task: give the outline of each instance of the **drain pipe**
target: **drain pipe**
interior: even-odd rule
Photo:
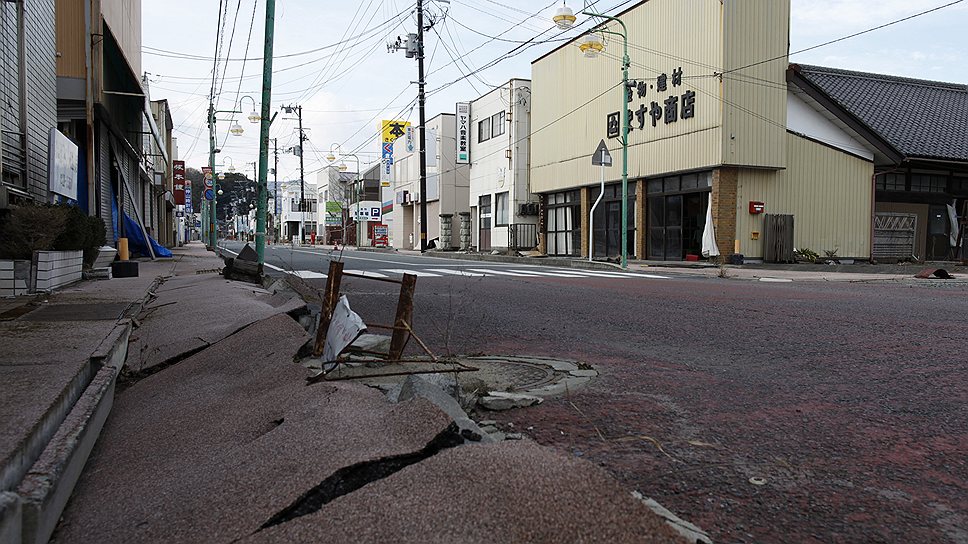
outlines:
[[[601,153],[602,155],[601,160],[602,164],[600,167],[601,174],[600,193],[594,204],[592,206],[589,213],[589,262],[593,261],[593,254],[594,218],[594,213],[604,195],[605,177],[605,165],[606,150],[602,149]]]

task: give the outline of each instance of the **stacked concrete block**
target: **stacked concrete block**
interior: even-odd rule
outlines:
[[[83,256],[83,251],[35,251],[33,261],[35,272],[33,291],[48,291],[78,281],[82,280]]]
[[[4,260],[0,262],[0,297],[8,298],[23,295],[28,293],[30,282],[30,261],[22,260]]]

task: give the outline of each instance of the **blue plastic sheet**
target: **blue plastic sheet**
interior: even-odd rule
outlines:
[[[148,243],[154,251],[155,257],[161,257],[163,258],[172,257],[171,251],[159,244],[149,236],[147,241],[138,223],[125,213],[124,216],[124,226],[125,234],[128,240],[128,247],[130,252],[144,257],[151,257],[151,253],[148,249]],[[114,231],[115,239],[119,238],[118,225],[118,208],[113,189],[112,190],[112,224]]]

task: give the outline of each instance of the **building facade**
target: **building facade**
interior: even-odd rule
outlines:
[[[56,0],[56,28],[57,120],[62,132],[78,144],[80,168],[79,198],[82,208],[104,220],[108,243],[113,245],[117,233],[125,235],[120,219],[125,214],[137,223],[137,228],[156,238],[160,227],[158,208],[165,209],[157,202],[165,179],[154,176],[156,171],[163,172],[170,168],[169,146],[155,119],[147,92],[141,78],[141,0],[96,0],[89,2]],[[153,140],[152,146],[146,145],[145,137]]]
[[[538,245],[538,198],[530,191],[529,162],[531,99],[531,80],[513,79],[469,103],[468,139],[470,171],[470,193],[469,198],[472,245],[480,251],[489,251],[493,249],[532,249]]]
[[[300,180],[287,180],[279,182],[280,205],[281,209],[280,218],[280,225],[282,241],[289,243],[295,240],[299,244],[300,225],[302,221],[303,240],[309,241],[313,234],[317,232],[317,210],[316,183],[308,182],[301,186]]]
[[[680,260],[701,257],[707,217],[711,217],[716,249],[725,256],[735,253],[754,259],[764,258],[768,213],[794,216],[793,245],[837,252],[840,257],[868,257],[870,253],[871,182],[874,171],[871,148],[837,127],[819,122],[828,114],[790,95],[786,80],[790,7],[788,1],[707,2],[700,0],[654,0],[639,3],[618,16],[628,28],[630,87],[621,89],[621,38],[611,37],[605,54],[597,59],[585,59],[573,41],[533,62],[531,185],[542,196],[541,249],[552,255],[615,257],[621,253],[622,228],[627,230],[628,255],[641,259]],[[622,175],[621,115],[624,91],[629,97],[627,224],[622,225]],[[605,171],[604,191],[600,190],[601,167],[592,165],[592,154],[604,139],[614,161]],[[787,118],[791,101],[810,110]],[[588,217],[596,200],[593,228]],[[614,32],[622,30],[614,22],[607,27]]]
[[[398,248],[419,249],[421,224],[424,220],[420,215],[420,201],[425,197],[427,205],[427,241],[442,249],[458,248],[458,232],[460,228],[460,213],[469,213],[469,165],[457,163],[456,115],[443,112],[426,122],[426,195],[420,195],[418,129],[414,127],[412,135],[399,137],[393,143],[392,187],[394,196],[389,235],[391,245]],[[441,231],[449,241],[441,243]]]
[[[55,46],[55,2],[51,0],[22,0],[13,2],[0,2],[0,209],[30,202],[47,202],[50,198],[48,186],[49,139],[51,130],[57,126],[57,83],[55,65],[57,54]]]

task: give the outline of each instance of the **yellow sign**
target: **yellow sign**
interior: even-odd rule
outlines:
[[[382,142],[387,143],[392,142],[401,136],[405,135],[407,129],[411,124],[410,122],[393,120],[383,120],[381,124]]]

